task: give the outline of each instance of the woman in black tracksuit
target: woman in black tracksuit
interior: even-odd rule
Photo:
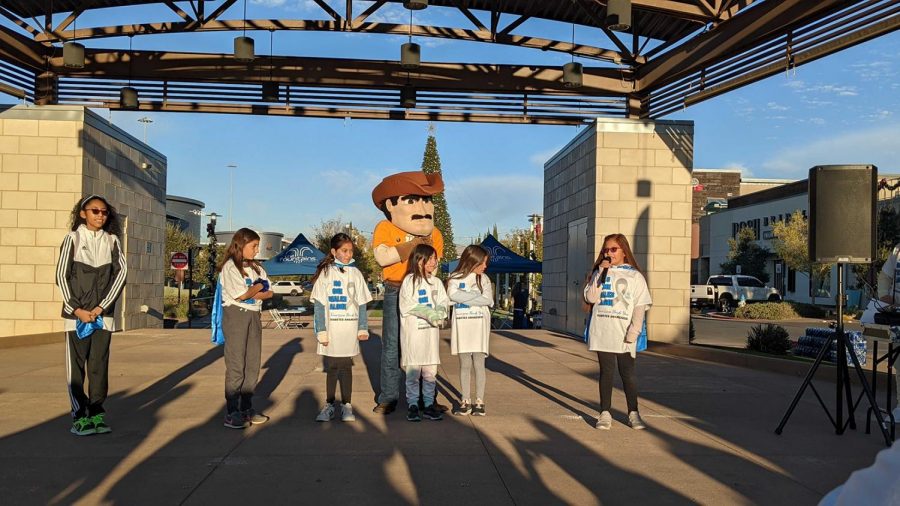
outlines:
[[[119,241],[120,225],[115,209],[102,196],[90,195],[78,203],[72,211],[72,229],[63,239],[56,271],[56,281],[63,298],[62,314],[66,324],[67,377],[73,418],[72,433],[79,436],[107,433],[111,431],[105,420],[103,403],[108,392],[108,363],[111,332],[114,328],[114,305],[124,286],[127,271],[126,260]],[[88,375],[89,395],[84,392],[85,367]]]

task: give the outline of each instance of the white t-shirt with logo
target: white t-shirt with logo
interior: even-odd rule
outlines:
[[[607,277],[601,288],[599,300],[592,307],[588,338],[589,350],[616,353],[634,352],[634,344],[630,345],[630,350],[625,340],[626,333],[632,318],[636,306],[650,306],[652,302],[648,286],[645,279],[641,273],[628,264],[608,268]],[[601,272],[596,272],[591,278],[589,283],[597,284]]]
[[[266,272],[260,265],[258,274],[251,265],[245,266],[244,269],[246,275],[242,275],[231,259],[224,264],[219,278],[222,285],[222,305],[226,307],[229,306],[235,306],[244,309],[255,311],[260,311],[262,306],[262,301],[258,299],[253,298],[242,301],[236,299],[244,294],[254,283],[258,279],[269,280]]]
[[[360,306],[366,304],[372,300],[367,284],[361,272],[353,266],[345,266],[342,273],[338,266],[330,265],[316,280],[310,297],[311,301],[322,303],[325,308],[326,329],[328,336],[328,345],[317,344],[317,354],[333,357],[351,357],[359,354],[358,325]]]
[[[490,321],[490,306],[472,306],[455,302],[451,322],[451,352],[455,355],[461,353],[489,353]],[[493,289],[491,282],[486,274],[481,276],[481,289],[479,290],[476,273],[471,273],[463,278],[452,278],[448,281],[447,292],[451,300],[456,292],[474,292],[492,300]]]
[[[450,302],[443,284],[441,280],[434,276],[427,280],[420,278],[415,283],[411,274],[404,278],[399,292],[400,332],[401,366],[434,365],[440,364],[439,349],[439,328],[424,319],[409,313],[412,309],[421,304],[433,307],[441,306],[448,307]]]

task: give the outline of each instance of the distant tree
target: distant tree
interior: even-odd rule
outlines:
[[[349,235],[353,241],[355,265],[361,272],[366,279],[376,282],[381,279],[381,270],[375,261],[373,251],[369,245],[369,241],[365,234],[350,224],[345,224],[339,217],[326,220],[323,220],[320,225],[314,228],[314,235],[313,242],[318,249],[327,255],[331,250],[330,242],[332,237],[338,233],[344,233]]]
[[[773,226],[773,239],[772,244],[776,255],[783,260],[788,267],[796,271],[808,273],[813,283],[813,287],[818,287],[823,279],[830,274],[833,264],[817,263],[811,262],[808,253],[808,222],[801,210],[797,210],[787,219],[776,222]],[[815,288],[812,292],[813,303],[815,303],[816,293]]]
[[[900,213],[892,206],[884,206],[879,209],[877,216],[877,237],[875,258],[870,268],[870,264],[854,264],[853,269],[857,279],[857,287],[862,287],[867,284],[874,288],[877,281],[875,274],[880,271],[895,245],[900,241]]]
[[[165,276],[169,279],[174,279],[175,275],[175,270],[171,268],[169,260],[174,252],[181,252],[187,254],[189,249],[195,247],[198,241],[189,233],[170,223],[166,223],[165,262]],[[197,268],[195,264],[194,268],[195,272]]]
[[[449,261],[455,259],[457,256],[452,227],[452,223],[445,196],[445,192],[441,192],[433,196],[434,210],[434,221],[435,225],[440,231],[443,237],[443,250],[441,253],[443,261]],[[430,125],[421,167],[422,171],[427,174],[441,174],[441,163],[436,141],[434,126]]]
[[[736,237],[728,240],[730,249],[727,261],[719,266],[723,274],[737,274],[737,266],[741,266],[741,274],[754,276],[764,283],[769,282],[769,274],[764,270],[769,251],[756,243],[755,231],[748,227],[742,227]]]

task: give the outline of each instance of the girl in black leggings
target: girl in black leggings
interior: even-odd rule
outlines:
[[[598,429],[608,430],[612,427],[611,401],[614,372],[617,366],[624,386],[629,416],[629,425],[635,429],[646,429],[638,411],[637,390],[635,375],[636,341],[642,330],[646,311],[652,303],[647,283],[639,268],[626,238],[621,233],[605,236],[603,249],[592,267],[591,274],[584,290],[584,300],[592,305],[587,338],[590,350],[598,353],[600,372],[599,384],[601,409],[597,425]]]

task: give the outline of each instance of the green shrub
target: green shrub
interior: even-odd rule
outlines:
[[[765,326],[759,325],[752,327],[748,333],[746,349],[750,350],[779,355],[785,355],[791,350],[792,346],[788,332],[782,327],[778,325],[766,324]]]
[[[168,318],[173,318],[181,320],[183,319],[187,319],[188,307],[187,297],[181,297],[181,302],[179,305],[177,295],[169,295],[164,297],[164,316]]]
[[[828,309],[820,306],[806,303],[788,302],[793,308],[796,313],[805,318],[828,318]]]
[[[790,303],[777,302],[779,303],[761,303],[747,304],[743,307],[737,308],[734,313],[736,318],[751,319],[779,320],[800,318]]]

